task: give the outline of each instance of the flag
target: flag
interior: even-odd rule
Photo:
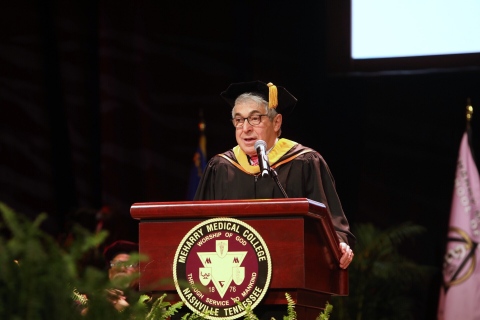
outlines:
[[[438,310],[438,320],[445,320],[460,319],[465,320],[480,319],[480,253],[478,245],[480,241],[480,181],[477,168],[475,164],[469,141],[470,130],[468,126],[462,138],[459,152],[451,207],[447,242],[443,265],[443,283],[440,294]]]
[[[187,200],[193,200],[197,188],[201,177],[206,166],[206,139],[204,129],[205,131],[205,123],[203,119],[202,112],[201,114],[199,125],[200,136],[198,146],[196,152],[194,153],[192,167],[190,173],[187,195]]]

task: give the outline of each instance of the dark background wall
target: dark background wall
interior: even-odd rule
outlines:
[[[235,145],[234,133],[229,120],[229,109],[218,95],[232,82],[260,80],[285,87],[299,99],[296,110],[284,123],[283,136],[314,148],[325,157],[335,177],[339,194],[351,224],[371,222],[382,228],[409,220],[422,225],[429,231],[406,253],[420,263],[441,267],[458,148],[465,125],[465,108],[468,96],[476,107],[480,104],[480,61],[467,68],[422,69],[405,71],[399,65],[395,72],[372,72],[350,73],[332,71],[330,65],[342,66],[342,52],[331,49],[346,41],[341,31],[349,28],[343,19],[331,24],[334,14],[326,1],[297,2],[251,1],[177,1],[173,3],[157,1],[74,2],[56,1],[14,1],[2,3],[0,11],[0,135],[0,201],[31,217],[45,211],[51,217],[44,228],[55,234],[64,232],[66,222],[73,213],[98,211],[105,206],[122,217],[123,236],[135,239],[138,227],[128,214],[131,203],[148,201],[176,201],[185,200],[192,157],[197,145],[199,113],[203,111],[206,127],[208,158]],[[439,288],[435,280],[425,295],[419,318],[434,318]],[[478,150],[477,138],[480,119],[473,115],[474,145]]]

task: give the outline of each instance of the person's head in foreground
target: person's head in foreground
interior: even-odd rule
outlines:
[[[117,284],[125,288],[129,287],[134,289],[138,284],[138,279],[133,276],[139,272],[138,262],[131,261],[131,254],[138,254],[138,244],[133,242],[123,240],[119,240],[114,242],[105,248],[104,253],[105,260],[108,266],[108,275],[113,284]],[[127,277],[133,277],[132,281],[126,283],[121,280]]]

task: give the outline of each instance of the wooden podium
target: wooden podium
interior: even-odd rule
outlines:
[[[334,230],[330,216],[322,203],[303,198],[283,199],[162,202],[134,203],[131,208],[131,216],[139,221],[139,243],[140,253],[148,256],[150,260],[140,263],[140,291],[166,293],[169,301],[179,301],[173,280],[173,263],[177,248],[185,235],[198,224],[211,218],[228,217],[240,220],[248,224],[260,234],[269,249],[272,263],[272,273],[270,285],[261,305],[270,305],[287,304],[285,293],[289,293],[295,301],[298,319],[315,319],[324,307],[331,295],[348,295],[348,271],[339,268],[340,251],[338,238]]]

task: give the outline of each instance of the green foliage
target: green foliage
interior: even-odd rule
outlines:
[[[365,319],[413,319],[413,302],[410,295],[413,287],[425,286],[434,268],[417,264],[406,257],[399,252],[400,245],[406,240],[425,232],[423,227],[408,222],[385,230],[379,230],[371,224],[363,224],[355,226],[352,229],[358,240],[355,250],[355,257],[349,267],[349,284],[350,292],[348,297],[333,297],[337,311],[335,315],[335,319],[354,319],[358,320]]]
[[[247,305],[246,304],[245,309],[246,314],[245,312],[244,320],[259,320],[257,316],[255,315],[251,306],[252,305]],[[237,305],[238,304],[243,306],[241,302],[239,301],[237,301]]]
[[[163,301],[167,294],[163,294],[162,296],[155,301],[149,313],[146,315],[145,320],[168,319],[180,310],[184,303],[178,302],[172,305],[169,303]]]
[[[333,306],[327,301],[325,308],[325,310],[319,314],[319,316],[315,319],[318,320],[328,320],[330,317],[330,315],[333,310]]]
[[[0,237],[0,264],[1,268],[0,277],[0,319],[76,319],[72,314],[72,291],[77,280],[75,260],[79,258],[73,255],[65,255],[56,244],[52,238],[42,232],[39,227],[42,222],[46,218],[46,214],[40,214],[36,220],[32,222],[17,214],[4,204],[0,202],[0,210],[2,214],[0,225],[1,234],[8,234],[9,238]],[[101,234],[97,238],[100,243]]]
[[[297,320],[297,315],[295,309],[295,302],[289,293],[285,293],[286,298],[287,302],[287,315],[283,316],[283,320]],[[316,320],[328,320],[333,309],[333,306],[327,302],[324,311],[319,314]],[[252,309],[250,305],[245,306],[246,313],[244,319],[245,320],[258,320],[258,317],[254,314]],[[241,304],[241,302],[237,301],[237,304]],[[275,320],[275,318],[270,319]]]
[[[136,292],[126,292],[134,303],[120,312],[115,309],[107,296],[107,290],[112,286],[105,271],[87,266],[80,270],[79,263],[87,252],[95,248],[103,242],[107,235],[106,233],[91,234],[83,228],[75,227],[75,241],[67,248],[63,248],[50,236],[40,229],[40,225],[47,217],[45,213],[40,214],[33,222],[0,202],[0,282],[0,319],[21,320],[47,319],[51,320],[80,319],[88,320],[107,319],[139,319],[154,320],[167,319],[181,308],[182,303],[171,305],[163,301],[165,295],[152,302],[150,297]]]
[[[287,293],[284,295],[286,296],[287,304],[287,316],[284,316],[284,320],[296,320],[297,318],[296,312],[294,308],[295,308],[295,303],[291,296]]]

